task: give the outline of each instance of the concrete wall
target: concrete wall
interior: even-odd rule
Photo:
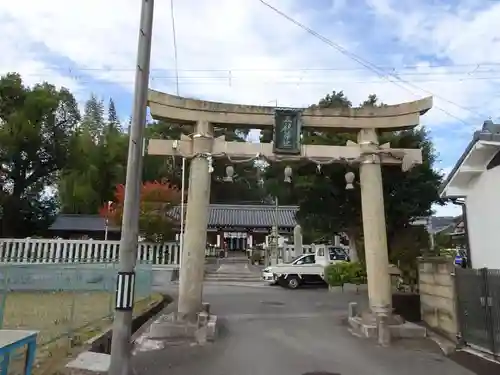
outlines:
[[[467,228],[471,250],[471,260],[473,268],[481,268],[485,267],[493,269],[500,269],[500,253],[498,250],[498,244],[500,241],[500,204],[500,194],[499,190],[500,182],[500,167],[496,167],[482,173],[474,182],[470,184],[470,191],[466,197],[467,219]]]
[[[454,277],[454,273],[455,267],[451,258],[437,257],[428,257],[419,259],[419,284],[422,319],[430,328],[456,342],[459,329],[456,306],[456,299]]]
[[[152,290],[156,292],[163,293],[167,293],[171,288],[174,282],[174,281],[178,281],[178,270],[169,267],[161,268],[157,267],[152,270]]]

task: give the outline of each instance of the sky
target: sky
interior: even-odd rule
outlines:
[[[342,90],[355,106],[374,93],[386,104],[396,104],[433,95],[435,107],[420,120],[430,130],[439,158],[435,168],[448,174],[471,138],[473,131],[480,128],[484,120],[498,121],[500,100],[500,30],[494,22],[500,18],[500,2],[491,0],[309,0],[267,0],[269,4],[328,39],[317,38],[257,0],[156,0],[153,37],[150,87],[165,92],[207,100],[260,105],[302,107],[315,103],[329,92]],[[19,72],[28,85],[43,81],[70,88],[81,104],[93,93],[107,102],[112,96],[123,121],[129,118],[131,109],[141,1],[137,0],[17,0],[0,2],[0,73]],[[460,213],[459,206],[436,207],[437,215],[455,215]],[[177,60],[174,45],[171,5],[175,27]]]

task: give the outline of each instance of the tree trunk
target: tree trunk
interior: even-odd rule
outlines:
[[[349,256],[351,261],[354,262],[358,262],[359,258],[357,250],[356,237],[356,230],[350,229],[347,232],[347,234],[349,242]]]
[[[22,221],[20,217],[21,213],[19,202],[19,198],[11,195],[4,200],[3,207],[2,234],[3,237],[10,238],[21,238],[23,233],[24,226],[22,225]]]

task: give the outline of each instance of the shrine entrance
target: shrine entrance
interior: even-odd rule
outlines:
[[[223,232],[224,244],[224,248],[230,251],[245,251],[248,247],[248,233],[244,232]]]
[[[188,99],[150,90],[148,98],[149,107],[153,117],[194,127],[193,136],[181,136],[181,140],[167,140],[151,139],[148,144],[148,153],[154,155],[176,155],[190,159],[189,183],[184,248],[180,273],[180,284],[178,310],[179,316],[194,319],[202,304],[202,294],[206,237],[212,166],[214,158],[226,158],[228,163],[247,162],[263,158],[270,162],[280,161],[290,163],[284,170],[284,181],[291,181],[294,163],[308,161],[316,164],[345,163],[359,166],[359,184],[361,192],[363,224],[370,310],[365,315],[373,316],[377,321],[388,322],[392,314],[390,281],[381,168],[381,164],[398,165],[405,171],[422,162],[422,154],[420,149],[392,149],[389,144],[379,144],[378,137],[379,132],[399,130],[412,128],[419,124],[420,116],[432,108],[432,97],[397,105],[374,108],[359,108],[337,109],[304,108],[300,109],[241,105]],[[226,142],[224,136],[214,138],[212,124],[218,127],[243,127],[275,130],[273,143],[252,143]],[[335,146],[302,144],[301,130],[305,129],[333,130],[358,133],[357,142],[349,142],[344,146]],[[346,173],[346,188],[353,188],[354,173]],[[379,328],[379,335],[388,335],[388,327],[381,324]],[[227,180],[231,180],[231,170],[229,166]]]

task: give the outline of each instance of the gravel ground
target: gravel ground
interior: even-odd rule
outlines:
[[[3,329],[17,329],[36,330],[40,331],[38,344],[42,345],[73,329],[87,325],[108,315],[113,312],[114,293],[98,292],[79,293],[67,292],[8,292],[5,307]]]
[[[139,353],[134,357],[133,363],[137,374],[159,375],[167,373],[171,375],[254,375],[258,374],[289,375],[323,374],[328,375],[459,375],[474,375],[470,371],[443,356],[436,344],[429,340],[398,341],[390,348],[379,347],[374,342],[352,336],[345,325],[347,305],[349,301],[356,301],[362,306],[366,304],[366,294],[334,294],[322,289],[303,289],[293,291],[275,287],[259,288],[235,286],[205,285],[204,290],[204,300],[211,303],[211,309],[220,319],[220,333],[217,342],[203,346],[182,345],[170,346],[163,349]]]
[[[62,360],[75,353],[85,341],[96,335],[111,324],[111,315],[114,311],[114,293],[100,292],[9,292],[5,304],[3,329],[9,329],[34,330],[39,331],[37,353],[37,361],[38,365],[35,371],[36,375],[42,374],[53,375],[52,369],[59,367]],[[136,302],[135,311],[142,311],[151,300],[144,299]],[[19,360],[11,363],[12,370],[22,370],[24,361]],[[68,331],[73,331],[73,348],[69,348]],[[16,354],[24,354],[23,350]],[[156,294],[153,298],[160,298]]]

